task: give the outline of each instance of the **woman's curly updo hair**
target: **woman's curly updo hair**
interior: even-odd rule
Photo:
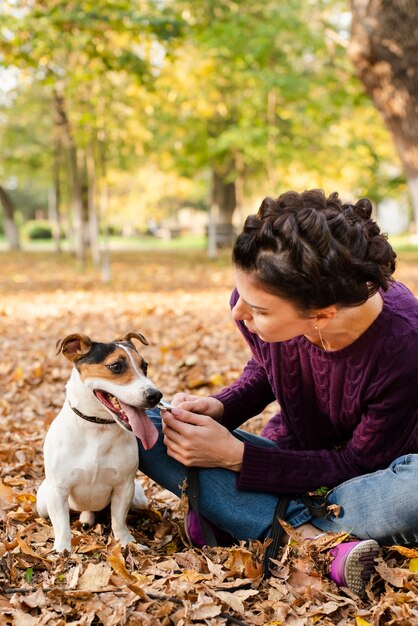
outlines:
[[[282,194],[277,199],[265,198],[257,214],[247,217],[242,233],[237,238],[233,251],[233,265],[250,275],[255,284],[266,291],[290,301],[303,313],[333,305],[350,307],[362,304],[380,289],[387,291],[395,268],[395,253],[377,224],[371,217],[372,205],[365,197],[354,204],[342,203],[337,193],[333,193],[327,198],[323,190],[306,190],[301,194],[291,191]]]

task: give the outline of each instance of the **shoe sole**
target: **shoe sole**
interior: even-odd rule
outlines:
[[[344,568],[344,575],[347,587],[360,596],[364,594],[366,586],[370,579],[374,571],[374,561],[379,556],[381,549],[378,543],[373,540],[367,540],[361,542],[351,550],[347,557]]]

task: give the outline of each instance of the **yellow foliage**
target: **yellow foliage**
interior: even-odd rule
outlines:
[[[414,558],[410,560],[409,565],[409,570],[412,572],[418,572],[418,558]]]

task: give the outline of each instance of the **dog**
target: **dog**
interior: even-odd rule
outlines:
[[[80,520],[85,527],[94,525],[94,512],[100,511],[110,504],[112,530],[115,538],[123,547],[135,540],[125,523],[129,508],[146,508],[148,503],[142,488],[135,478],[138,465],[137,436],[146,450],[150,449],[158,440],[158,431],[144,411],[158,405],[163,395],[147,376],[147,364],[137,350],[132,340],[137,340],[146,345],[150,345],[142,334],[130,332],[109,343],[99,343],[82,334],[72,334],[57,342],[57,354],[62,353],[74,366],[66,388],[66,397],[62,408],[47,432],[44,445],[45,478],[37,491],[37,511],[41,517],[50,518],[54,531],[54,550],[60,553],[71,551],[70,509],[81,512]]]

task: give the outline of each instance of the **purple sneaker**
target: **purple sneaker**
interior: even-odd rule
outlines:
[[[190,508],[185,517],[185,531],[188,538],[192,545],[198,548],[202,548],[206,544],[200,526],[197,514]],[[216,539],[219,546],[227,547],[233,545],[235,542],[232,536],[228,533],[219,529],[211,522],[205,518],[203,518],[208,526],[209,526]]]
[[[347,587],[360,596],[364,593],[366,585],[370,579],[374,571],[374,561],[379,555],[381,550],[379,544],[374,540],[364,540],[342,543],[330,550],[330,554],[334,556],[330,570],[330,578],[339,586],[343,586]]]

